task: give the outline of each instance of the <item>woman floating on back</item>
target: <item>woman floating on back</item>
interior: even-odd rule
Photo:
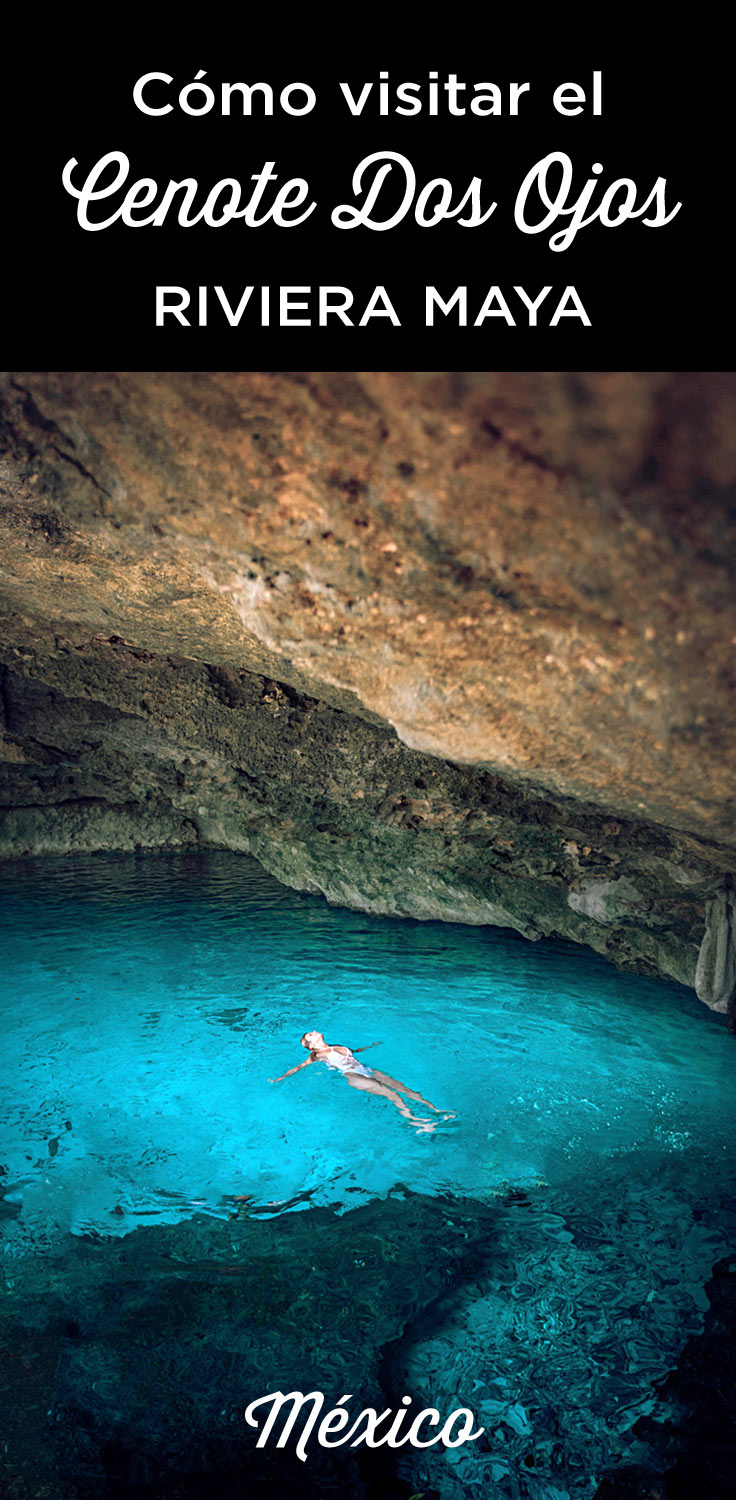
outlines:
[[[381,1071],[370,1068],[358,1061],[356,1053],[370,1049],[365,1047],[352,1050],[345,1046],[327,1043],[322,1032],[312,1030],[304,1034],[301,1039],[301,1045],[308,1049],[310,1055],[304,1062],[290,1069],[283,1075],[268,1082],[281,1081],[313,1063],[323,1062],[330,1068],[342,1074],[351,1087],[387,1098],[420,1132],[429,1133],[435,1130],[437,1123],[427,1118],[413,1114],[400,1095],[405,1094],[408,1098],[426,1106],[445,1119],[455,1119],[454,1113],[439,1110],[419,1093]]]

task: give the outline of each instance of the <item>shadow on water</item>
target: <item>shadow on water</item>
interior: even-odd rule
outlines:
[[[681,987],[621,974],[569,943],[528,944],[511,932],[366,918],[283,888],[246,859],[216,853],[35,862],[0,869],[4,971],[0,1176],[0,1244],[4,1270],[8,1492],[20,1500],[41,1493],[49,1463],[73,1495],[194,1497],[216,1483],[219,1496],[270,1493],[460,1497],[476,1491],[511,1500],[591,1499],[603,1474],[644,1475],[671,1462],[658,1440],[678,1405],[662,1383],[703,1329],[711,1268],[733,1248],[736,1221],[731,1160],[736,1116],[736,1073],[726,1028]],[[276,1388],[354,1393],[354,1405],[395,1406],[403,1394],[445,1413],[469,1405],[485,1429],[482,1440],[455,1450],[312,1450],[306,1465],[283,1449],[255,1450],[242,1416],[247,1401]],[[266,1081],[304,1059],[298,1037],[313,1025],[352,1047],[381,1043],[367,1059],[459,1116],[422,1137],[385,1101],[357,1093],[324,1068],[310,1068],[275,1086]]]

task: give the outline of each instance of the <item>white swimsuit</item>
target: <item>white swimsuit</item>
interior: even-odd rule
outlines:
[[[350,1052],[347,1056],[333,1048],[329,1048],[330,1057],[322,1059],[329,1068],[345,1073],[357,1074],[368,1077],[372,1077],[372,1070],[363,1064]]]

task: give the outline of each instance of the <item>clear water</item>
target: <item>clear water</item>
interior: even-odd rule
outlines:
[[[203,1210],[226,1217],[234,1194],[249,1194],[257,1212],[269,1215],[322,1203],[344,1210],[396,1186],[483,1198],[523,1189],[523,1204],[499,1197],[499,1250],[494,1275],[465,1296],[442,1331],[406,1348],[407,1379],[445,1410],[470,1400],[495,1436],[493,1454],[461,1449],[426,1464],[445,1464],[446,1485],[494,1484],[496,1495],[592,1494],[595,1471],[633,1455],[631,1425],[652,1403],[652,1383],[672,1366],[707,1305],[703,1288],[714,1262],[736,1244],[731,1156],[736,1124],[736,1055],[722,1022],[681,987],[621,974],[585,951],[563,943],[530,944],[505,931],[364,917],[286,890],[241,856],[211,855],[111,857],[5,866],[0,872],[3,992],[0,1121],[0,1183],[21,1211],[2,1224],[4,1256],[66,1253],[71,1235],[121,1235],[142,1224],[172,1222]],[[458,1115],[431,1135],[418,1134],[388,1102],[357,1092],[324,1067],[312,1067],[276,1085],[267,1080],[304,1059],[298,1038],[311,1026],[352,1047],[381,1043],[365,1058]],[[551,1421],[543,1412],[567,1411],[563,1485]],[[520,1492],[515,1477],[533,1432],[539,1459]]]

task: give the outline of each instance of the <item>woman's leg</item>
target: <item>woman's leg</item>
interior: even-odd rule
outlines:
[[[410,1098],[425,1105],[437,1113],[450,1117],[448,1112],[439,1109],[417,1092],[379,1070],[372,1069],[373,1077],[386,1086],[404,1093]]]
[[[389,1099],[410,1122],[419,1126],[423,1129],[434,1129],[434,1125],[430,1122],[414,1116],[399,1095],[381,1081],[358,1074],[346,1074],[347,1082],[351,1087]]]

